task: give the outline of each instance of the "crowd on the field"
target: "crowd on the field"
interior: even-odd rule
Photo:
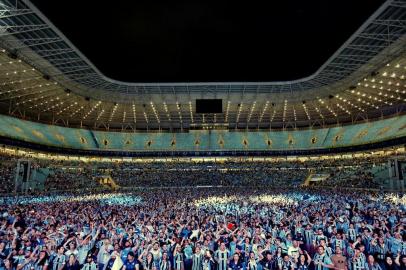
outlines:
[[[405,224],[406,198],[360,192],[337,191],[333,193],[322,189],[295,191],[287,188],[276,191],[266,191],[260,188],[223,188],[203,188],[167,190],[146,190],[128,194],[88,195],[66,195],[58,197],[43,197],[39,200],[30,202],[29,197],[12,199],[6,204],[0,205],[0,269],[11,270],[218,270],[389,270],[406,270],[406,241]],[[110,203],[106,203],[105,199],[110,199]]]

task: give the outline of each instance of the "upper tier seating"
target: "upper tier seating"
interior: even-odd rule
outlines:
[[[0,115],[0,135],[6,137],[44,145],[78,149],[101,150],[148,151],[161,151],[184,150],[190,151],[203,150],[302,150],[351,146],[364,144],[402,137],[406,135],[406,115],[378,121],[344,126],[316,129],[281,131],[235,132],[231,131],[207,130],[191,131],[187,133],[144,133],[106,132],[62,127],[53,125],[47,125],[18,119],[7,116]]]

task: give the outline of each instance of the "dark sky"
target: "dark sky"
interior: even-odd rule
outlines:
[[[109,1],[72,0],[66,1],[31,0],[95,65],[105,75],[114,79],[133,82],[262,81],[290,80],[305,77],[315,72],[379,7],[385,1],[379,0],[318,0],[256,1],[250,0],[245,2],[200,0],[168,1],[149,0]]]

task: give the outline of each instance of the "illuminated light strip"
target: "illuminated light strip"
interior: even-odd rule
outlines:
[[[362,87],[365,87],[371,89],[377,89],[386,91],[391,92],[395,92],[399,94],[406,94],[406,91],[404,90],[399,90],[399,87],[401,87],[400,83],[398,82],[394,84],[390,81],[388,81],[388,85],[394,85],[397,88],[393,90],[390,88],[386,88],[383,86],[382,85],[378,87],[376,84],[374,84],[371,86],[370,86],[367,84],[366,84]],[[378,82],[381,84],[384,82],[382,80]],[[406,85],[402,86],[405,87],[406,87]],[[353,91],[355,92],[354,89]]]
[[[118,107],[118,104],[115,104],[109,118],[109,122],[111,122],[113,118]]]
[[[29,89],[42,88],[43,86],[43,84],[36,84],[38,85],[29,86],[31,87],[26,87],[10,90],[5,91],[1,92],[0,91],[0,95],[6,94],[13,93],[20,91],[29,90]],[[52,84],[48,84],[45,86],[49,86]]]
[[[189,106],[190,112],[191,122],[194,123],[193,114],[192,107],[192,103],[193,102],[189,101]]]
[[[73,101],[76,99],[72,97],[73,98],[68,99],[64,99],[65,104],[68,104],[69,102],[73,102],[75,103],[70,103],[72,104],[60,110],[57,114],[58,115],[62,113],[67,110],[73,106],[77,105],[78,103]]]
[[[160,123],[159,115],[158,114],[152,101],[151,100],[150,104],[152,108],[153,112],[158,123]]]
[[[250,121],[252,117],[253,112],[256,106],[256,101],[254,101],[251,107],[250,112],[248,116],[247,122],[251,122]]]
[[[48,101],[43,101],[39,103],[36,103],[36,104],[29,107],[30,109],[35,108],[36,108],[43,105],[48,103]],[[38,97],[30,100],[35,101],[39,101],[44,100],[44,99],[49,97],[53,95],[44,96],[42,95]],[[38,91],[40,92],[36,92],[36,94],[41,94],[45,91]]]
[[[73,117],[75,115],[85,107],[83,106],[82,106],[79,108],[70,115],[70,117]]]
[[[76,101],[75,103],[73,103],[70,105],[60,110],[57,114],[58,115],[59,115],[72,107],[78,104],[77,103]],[[66,99],[65,102],[66,103],[67,103]]]
[[[22,70],[24,71],[18,70],[7,71],[4,75],[7,77],[10,77],[18,74],[19,76],[21,72],[22,73],[26,73],[27,69]],[[30,70],[34,71],[35,69],[33,68]],[[8,62],[12,64],[13,63],[12,61]]]
[[[334,117],[337,117],[337,113],[331,108],[326,104],[325,103],[322,99],[318,99],[319,102],[323,105],[324,105],[324,106],[330,113],[334,115]]]
[[[18,94],[19,95],[5,97],[1,100],[10,99],[21,98],[25,98],[29,96],[36,95],[43,93],[50,93],[50,91],[52,96],[54,96],[58,94],[54,92],[60,88],[58,88],[48,87],[50,88],[40,88],[40,90],[38,91],[34,91],[34,90]]]
[[[351,115],[351,112],[346,108],[339,103],[337,101],[336,105],[337,107],[341,109],[341,110],[345,112],[349,115]]]
[[[35,77],[31,77],[26,79],[22,79],[14,81],[10,81],[1,83],[0,86],[5,86],[11,84],[23,83],[33,80],[37,80],[42,78],[41,76],[37,76]],[[57,84],[55,81],[54,84]]]
[[[24,100],[20,102],[17,102],[16,104],[17,106],[21,104],[26,104],[24,103],[30,102],[34,100],[38,100],[40,98],[35,98],[33,99]],[[59,101],[59,97],[56,97],[55,100],[56,101]],[[55,99],[51,98],[51,102],[55,101],[54,100]],[[51,95],[47,96],[45,97],[54,97]],[[21,96],[16,97],[19,98],[21,98]],[[45,98],[44,96],[43,98]],[[42,91],[41,92],[42,94]]]
[[[380,75],[385,78],[381,79],[376,83],[379,83],[381,86],[378,87],[376,84],[373,84],[371,87],[368,83],[364,83],[364,87],[375,89],[377,88],[381,91],[377,94],[380,96],[397,100],[402,101],[406,101],[405,97],[400,96],[400,94],[405,94],[406,92],[405,90],[400,90],[399,87],[402,87],[399,81],[405,79],[405,75],[403,74],[399,76],[394,72],[390,73],[387,71],[385,71]],[[373,97],[373,100],[383,102],[387,105],[393,105],[393,103],[392,102],[382,101],[383,100],[376,98],[378,97]],[[382,90],[384,91],[391,92],[395,92],[397,95],[382,93]],[[395,86],[396,88],[397,89],[393,89],[384,87],[385,84],[389,86]],[[376,78],[372,78],[370,81],[372,84],[376,82]],[[401,68],[400,64],[396,64],[395,68]],[[390,78],[394,79],[395,81],[394,83]],[[368,80],[364,78],[364,81],[368,82]],[[373,105],[377,109],[380,107]],[[402,86],[406,88],[406,84]],[[364,101],[364,103],[368,104],[369,103]],[[362,83],[358,83],[359,86]],[[353,94],[356,91],[352,91]]]
[[[181,108],[177,100],[176,103],[177,108],[178,112],[178,115],[181,123],[183,123],[182,115],[181,112]]]
[[[59,107],[60,105],[61,107],[64,103],[64,101],[60,101],[62,102],[56,103],[50,107],[45,110],[42,111],[44,112],[52,110],[50,109],[55,109]],[[52,99],[51,100],[52,102]]]
[[[259,122],[262,122],[263,117],[269,105],[269,101],[267,101],[263,109],[259,119]]]
[[[123,118],[122,122],[124,123],[126,118],[126,111],[124,111],[123,114]]]
[[[354,104],[348,100],[342,97],[337,94],[336,97],[337,98],[341,100],[342,102],[346,103],[352,107],[360,110],[361,108],[357,105]]]
[[[96,108],[97,110],[98,105],[99,107],[102,102],[100,101],[90,109],[87,114],[84,115],[82,119],[85,120]]]
[[[370,102],[366,101],[368,102],[362,102],[365,103],[368,105],[369,105],[374,108],[379,109],[379,107],[371,102],[373,102],[373,100],[379,102],[383,102],[388,105],[392,105],[392,103],[389,103],[385,101],[382,101],[382,99],[378,99],[377,97],[370,94],[369,95],[363,94],[362,95],[362,96],[368,98],[369,101],[370,99]]]
[[[103,108],[100,113],[98,115],[96,119],[97,122],[100,118],[101,118],[105,111]]]
[[[138,122],[137,121],[136,114],[135,104],[132,104],[133,118],[134,123]]]
[[[303,103],[302,106],[309,121],[310,119],[311,121],[311,118],[305,103]]]
[[[276,114],[276,110],[274,107],[273,112],[273,113],[270,119],[270,122],[273,122],[274,119]]]
[[[57,111],[57,115],[59,115],[70,108],[76,104],[72,104],[64,108],[58,112]]]
[[[226,113],[225,118],[225,122],[228,122],[229,109],[230,107],[231,101],[229,101],[227,102]]]
[[[236,122],[237,124],[239,121],[240,116],[243,106],[243,102],[241,102],[239,107],[237,115]]]
[[[287,100],[285,100],[284,102],[283,115],[283,119],[282,117],[284,123],[286,119],[287,104]]]
[[[322,114],[320,109],[318,108],[320,107],[315,107],[316,112],[317,112],[322,119],[324,119],[324,118],[323,114]]]
[[[163,103],[165,112],[169,121],[171,121],[171,117],[166,103],[165,100]]]
[[[346,113],[350,115],[351,115],[351,111],[347,108],[340,104],[341,103],[336,102],[336,106]],[[354,107],[352,103],[346,99],[340,96],[341,95],[336,95],[336,99],[337,98],[343,102],[353,107]],[[360,107],[359,110],[364,112],[365,110]]]
[[[370,100],[371,98],[371,102],[365,101],[364,101],[362,97],[367,97],[367,94],[359,91],[355,92],[353,89],[350,93],[356,96],[358,96],[357,101],[363,103],[361,104],[365,104],[374,108],[378,107],[378,106],[373,104],[372,101],[372,99],[374,98],[370,93],[368,96]],[[380,99],[377,98],[376,101],[381,102],[382,102],[388,105],[392,105],[392,103],[388,103],[387,101]],[[378,95],[382,95],[382,92],[379,92]],[[361,111],[365,112],[364,108],[363,110],[362,108]],[[385,97],[388,95],[384,94]]]

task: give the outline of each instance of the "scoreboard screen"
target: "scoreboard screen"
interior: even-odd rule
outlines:
[[[196,113],[199,114],[213,114],[222,113],[222,99],[196,99]]]

